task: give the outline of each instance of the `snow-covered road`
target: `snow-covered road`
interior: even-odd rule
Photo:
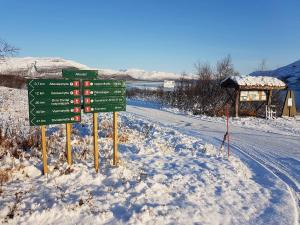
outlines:
[[[241,126],[230,125],[230,136],[233,154],[239,155],[256,173],[256,181],[263,185],[273,185],[266,181],[266,174],[270,174],[269,181],[275,182],[278,188],[285,189],[290,196],[289,202],[293,202],[293,207],[295,217],[295,221],[299,221],[300,191],[300,137],[296,134],[284,134],[271,129],[267,132],[263,130],[259,127],[249,128]],[[214,121],[179,113],[175,113],[160,109],[159,105],[144,105],[137,101],[129,101],[127,111],[139,117],[160,123],[161,125],[174,128],[183,133],[200,138],[217,146],[220,146],[226,129],[224,121]],[[283,197],[282,193],[274,192],[274,201],[281,201],[277,198]]]

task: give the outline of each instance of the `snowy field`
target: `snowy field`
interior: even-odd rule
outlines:
[[[220,149],[220,139],[224,132],[224,118],[195,117],[181,113],[173,109],[163,109],[157,104],[130,100],[127,112],[120,113],[119,135],[120,164],[116,167],[112,167],[112,123],[110,114],[100,114],[99,119],[99,131],[100,171],[97,175],[93,168],[91,125],[92,116],[84,114],[82,123],[73,126],[72,140],[74,165],[67,167],[65,156],[65,131],[62,125],[47,127],[49,175],[42,176],[41,152],[39,147],[33,147],[20,151],[20,145],[14,143],[31,136],[38,137],[38,130],[28,127],[27,91],[0,87],[0,127],[2,131],[0,145],[0,172],[8,174],[8,179],[4,181],[0,189],[0,223],[13,224],[185,224],[299,224],[299,203],[297,190],[299,183],[299,149],[300,124],[298,120],[279,119],[274,123],[248,118],[231,121],[233,144],[233,153],[228,160],[227,155]],[[290,154],[285,164],[276,165],[279,155],[272,155],[272,144],[266,151],[269,158],[282,174],[278,174],[269,166],[263,163],[265,159],[259,155],[260,161],[250,154],[264,150],[268,137],[272,139],[285,137],[286,143],[281,144],[281,153]],[[248,142],[244,140],[246,133],[263,136],[251,145],[251,137]],[[3,136],[14,141],[9,145]],[[290,179],[285,181],[283,175]]]

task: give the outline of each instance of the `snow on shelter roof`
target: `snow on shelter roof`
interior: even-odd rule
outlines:
[[[277,78],[268,76],[230,76],[222,81],[221,84],[222,87],[234,88],[249,89],[268,89],[266,90],[275,89],[285,89],[287,85],[282,81]]]

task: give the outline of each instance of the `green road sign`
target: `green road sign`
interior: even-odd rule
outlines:
[[[81,106],[67,105],[69,106],[64,106],[46,107],[31,107],[30,112],[31,115],[34,116],[51,115],[59,115],[64,114],[62,115],[71,114],[76,114],[80,113],[81,109]]]
[[[86,80],[84,81],[83,82],[83,87],[86,88],[92,88],[100,90],[98,89],[100,88],[116,88],[123,87],[123,89],[126,85],[125,86],[125,81],[113,80]]]
[[[38,116],[30,117],[30,126],[37,126],[41,125],[58,124],[73,123],[80,122],[81,120],[81,115],[79,114],[71,115],[67,114],[65,115],[60,115],[52,116],[54,115],[48,116]]]
[[[126,104],[126,97],[124,96],[116,96],[98,97],[91,97],[87,96],[85,97],[84,98],[84,104],[86,105],[91,104],[109,104],[122,103]]]
[[[72,80],[46,79],[33,79],[28,82],[28,85],[33,88],[38,89],[46,88],[51,89],[55,89],[59,90],[59,86],[61,89],[65,88],[74,87],[75,89],[80,87],[80,81],[78,80]]]
[[[79,89],[71,90],[73,89],[58,90],[54,90],[48,89],[48,87],[47,86],[44,90],[40,90],[32,89],[29,91],[30,96],[34,97],[35,98],[56,98],[64,98],[77,97],[79,96],[80,98],[80,91]]]
[[[84,113],[101,112],[107,112],[126,111],[126,87],[124,81],[112,80],[83,80],[83,88],[82,93],[84,97]]]
[[[52,98],[47,98],[45,95],[45,98],[41,97],[37,99],[36,98],[31,102],[29,103],[37,107],[47,107],[64,106],[75,105],[79,105],[79,107],[81,103],[81,99],[80,96],[76,97],[70,96],[72,97],[64,97],[66,98],[61,97],[57,97],[53,96]]]
[[[74,79],[92,79],[97,78],[98,74],[98,71],[96,70],[72,70],[64,69],[63,68],[62,73],[63,78]]]
[[[28,81],[27,85],[28,87],[29,113],[30,126],[52,124],[80,122],[81,116],[81,107],[80,82],[77,80],[65,80],[43,79],[33,79]]]
[[[126,104],[121,104],[117,105],[89,105],[84,107],[84,111],[85,113],[102,112],[113,112],[122,111],[126,111]]]
[[[125,96],[126,94],[126,88],[102,88],[98,90],[92,90],[89,88],[84,88],[83,91],[83,95],[86,96],[98,97],[115,96]]]

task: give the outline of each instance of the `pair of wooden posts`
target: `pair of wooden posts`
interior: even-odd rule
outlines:
[[[99,157],[98,136],[98,113],[93,113],[93,137],[94,159],[94,166],[97,173],[99,170]],[[113,165],[116,166],[118,162],[118,127],[117,112],[113,112]],[[45,125],[41,125],[41,133],[42,145],[43,167],[44,175],[48,173],[47,159],[46,140],[46,130]],[[66,143],[67,159],[68,165],[72,165],[72,158],[71,135],[71,128],[72,124],[68,123],[66,125]]]

